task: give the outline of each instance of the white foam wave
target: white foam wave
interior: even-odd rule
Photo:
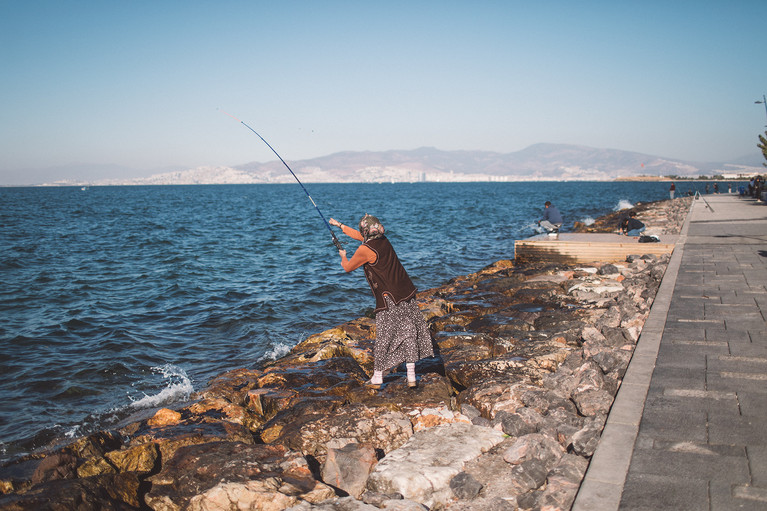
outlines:
[[[623,199],[621,199],[618,203],[614,209],[614,211],[619,211],[627,209],[630,209],[634,207],[632,203],[630,201]]]
[[[595,223],[595,219],[591,217],[586,217],[581,221],[584,225],[589,226]]]
[[[259,359],[259,362],[266,360],[276,360],[288,354],[293,346],[283,343],[279,343],[273,346],[270,350],[265,352]]]
[[[153,408],[165,405],[174,402],[188,400],[194,389],[191,380],[183,369],[172,364],[165,364],[164,366],[151,368],[152,372],[159,374],[167,381],[166,386],[159,393],[151,395],[144,393],[144,396],[138,399],[129,396],[132,402],[130,406],[136,409]]]
[[[80,438],[78,437],[83,436],[82,431],[82,425],[74,425],[69,429],[64,432],[64,436],[69,439]]]

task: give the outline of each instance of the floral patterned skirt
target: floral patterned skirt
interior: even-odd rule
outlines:
[[[423,358],[434,356],[431,334],[420,310],[413,299],[395,305],[393,301],[388,295],[383,295],[388,309],[376,312],[376,338],[374,348],[374,371],[385,371],[402,363],[413,363]]]

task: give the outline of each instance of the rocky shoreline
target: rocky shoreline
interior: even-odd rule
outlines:
[[[527,264],[499,261],[479,271],[418,294],[418,303],[432,331],[438,356],[418,362],[419,388],[408,389],[404,372],[389,373],[380,392],[364,385],[371,375],[375,320],[363,317],[305,339],[286,356],[262,367],[237,369],[216,377],[188,403],[175,409],[163,409],[116,430],[94,434],[57,449],[20,458],[0,468],[0,510],[82,509],[125,510],[311,510],[403,510],[444,509],[459,510],[570,509],[578,490],[667,265],[668,257],[644,256],[638,243],[637,252],[622,263],[597,265]],[[637,214],[652,234],[678,234],[693,199],[681,198],[636,206]],[[614,232],[624,212],[599,218],[592,226],[575,225],[581,232]]]

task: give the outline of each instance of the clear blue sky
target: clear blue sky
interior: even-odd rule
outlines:
[[[627,150],[696,161],[721,161],[759,152],[755,145],[767,122],[765,106],[753,103],[767,93],[767,1],[680,1],[438,1],[118,1],[0,0],[0,96],[4,105],[0,117],[0,185],[20,170],[75,164],[117,164],[145,171],[274,160],[273,154],[251,133],[216,109],[226,110],[257,129],[288,161],[345,151],[403,149],[430,146],[445,150],[487,150],[510,153],[539,142],[568,143]]]

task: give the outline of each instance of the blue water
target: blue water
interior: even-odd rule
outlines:
[[[264,360],[278,356],[306,337],[362,315],[374,303],[361,271],[345,274],[324,224],[299,185],[270,185],[53,188],[0,188],[0,396],[0,460],[55,442],[106,428],[141,410],[184,400],[215,376],[231,368],[257,366]],[[668,183],[518,183],[312,184],[306,185],[324,215],[354,226],[365,212],[378,216],[415,284],[422,290],[437,286],[456,276],[474,272],[497,260],[512,258],[514,240],[532,235],[532,224],[540,217],[544,200],[551,200],[565,216],[565,227],[615,210],[619,205],[668,198]],[[357,244],[352,240],[347,247],[351,255]]]

